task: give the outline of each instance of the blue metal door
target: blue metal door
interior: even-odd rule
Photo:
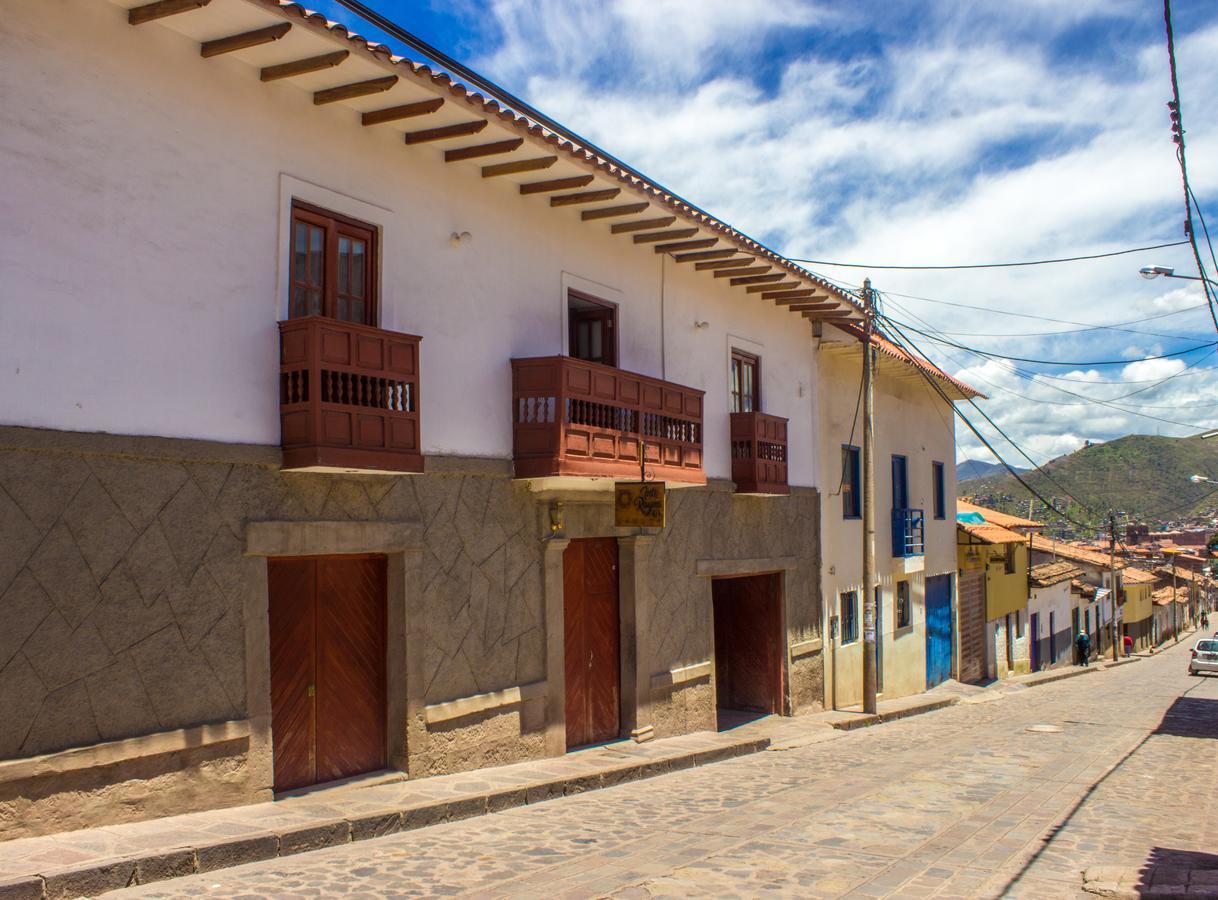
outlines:
[[[931,688],[951,678],[952,642],[952,629],[953,625],[951,575],[927,577],[925,598],[926,618],[926,659],[927,689]]]

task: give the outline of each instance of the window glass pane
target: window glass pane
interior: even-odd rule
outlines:
[[[589,323],[590,339],[590,359],[595,360],[600,360],[602,355],[602,332],[601,323],[597,322]]]
[[[320,289],[314,289],[309,291],[309,298],[308,315],[322,315],[322,294]]]
[[[290,317],[298,317],[306,315],[306,292],[304,288],[299,286],[292,287],[292,296]]]
[[[349,281],[350,273],[350,238],[340,236],[338,245],[337,262],[338,266],[337,277],[337,290],[341,293],[350,293]]]
[[[324,231],[317,227],[310,227],[309,273],[308,280],[311,284],[320,285],[323,281],[322,269],[324,257]]]
[[[365,288],[366,282],[365,268],[366,260],[366,242],[358,240],[351,240],[352,247],[350,267],[350,276],[349,292],[353,297],[362,298],[366,296]]]
[[[354,322],[363,323],[367,323],[366,314],[366,303],[362,300],[351,300],[350,305],[351,315],[350,320]]]
[[[292,276],[293,280],[302,281],[306,279],[306,271],[308,248],[308,226],[302,222],[296,222],[295,227],[293,250]]]
[[[755,398],[755,365],[746,361],[742,367],[744,379],[743,392],[743,410],[747,412],[754,411],[755,406],[754,402]]]

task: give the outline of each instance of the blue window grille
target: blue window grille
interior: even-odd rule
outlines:
[[[892,518],[893,556],[899,558],[925,555],[924,531],[924,511],[920,509],[892,509]]]

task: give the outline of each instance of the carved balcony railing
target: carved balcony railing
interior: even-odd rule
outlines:
[[[921,556],[925,554],[924,529],[924,513],[923,509],[903,508],[893,508],[892,513],[892,529],[893,547],[892,554],[894,558]]]
[[[313,315],[280,322],[281,352],[280,383],[281,436],[284,469],[297,469],[387,472],[422,472],[423,468],[420,440],[419,401],[419,337]]]
[[[639,448],[642,443],[647,478],[671,482],[703,484],[703,392],[596,363],[565,357],[513,359],[513,440],[516,478],[535,478],[553,476],[604,477],[636,481],[640,473]]]
[[[730,414],[731,474],[738,493],[787,495],[790,491],[788,483],[787,419],[758,412],[746,412]]]

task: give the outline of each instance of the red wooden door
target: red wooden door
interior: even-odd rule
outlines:
[[[717,579],[712,584],[717,705],[724,709],[779,713],[781,706],[783,673],[782,658],[782,630],[778,575],[760,575],[739,578]]]
[[[268,560],[274,777],[276,791],[343,778],[385,767],[386,754],[385,616],[386,564],[384,557],[344,556]]]
[[[572,540],[564,553],[564,644],[566,689],[565,712],[568,749],[619,737],[620,728],[620,626],[617,565],[618,549],[616,538]]]

